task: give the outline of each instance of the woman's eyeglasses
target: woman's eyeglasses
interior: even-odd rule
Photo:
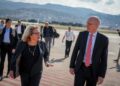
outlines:
[[[39,35],[41,33],[39,32],[33,32],[35,33],[31,33],[34,34]]]

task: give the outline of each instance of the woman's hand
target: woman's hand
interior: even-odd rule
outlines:
[[[13,79],[14,79],[14,72],[11,70],[9,73],[9,77]]]
[[[48,67],[53,67],[53,65],[47,62],[45,62],[45,66]]]
[[[69,72],[71,73],[69,74],[75,75],[75,73],[74,68],[70,68]]]

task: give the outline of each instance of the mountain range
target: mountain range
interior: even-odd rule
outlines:
[[[79,8],[71,7],[55,4],[48,4],[50,3],[42,5],[38,4],[25,3],[19,2],[15,2],[3,0],[2,1],[0,0],[0,18],[6,18],[8,17],[16,19],[26,20],[30,19],[34,19],[38,20],[39,19],[41,21],[52,21],[63,22],[67,22],[78,23],[85,24],[87,20],[90,16],[98,16],[101,20],[101,24],[102,26],[115,27],[120,27],[120,15],[115,15],[107,14],[95,11],[91,9],[85,8]]]

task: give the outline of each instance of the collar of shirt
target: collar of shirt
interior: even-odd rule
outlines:
[[[8,30],[10,30],[10,28],[5,28]]]
[[[94,32],[96,33],[93,33],[93,37],[97,37],[96,36],[98,32]],[[89,32],[89,37],[92,33]]]
[[[6,28],[6,31],[10,31],[10,28]]]

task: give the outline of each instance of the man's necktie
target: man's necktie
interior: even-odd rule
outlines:
[[[86,54],[85,65],[87,67],[91,66],[90,65],[91,54],[92,44],[92,40],[93,34],[90,34],[90,37],[88,43]]]

